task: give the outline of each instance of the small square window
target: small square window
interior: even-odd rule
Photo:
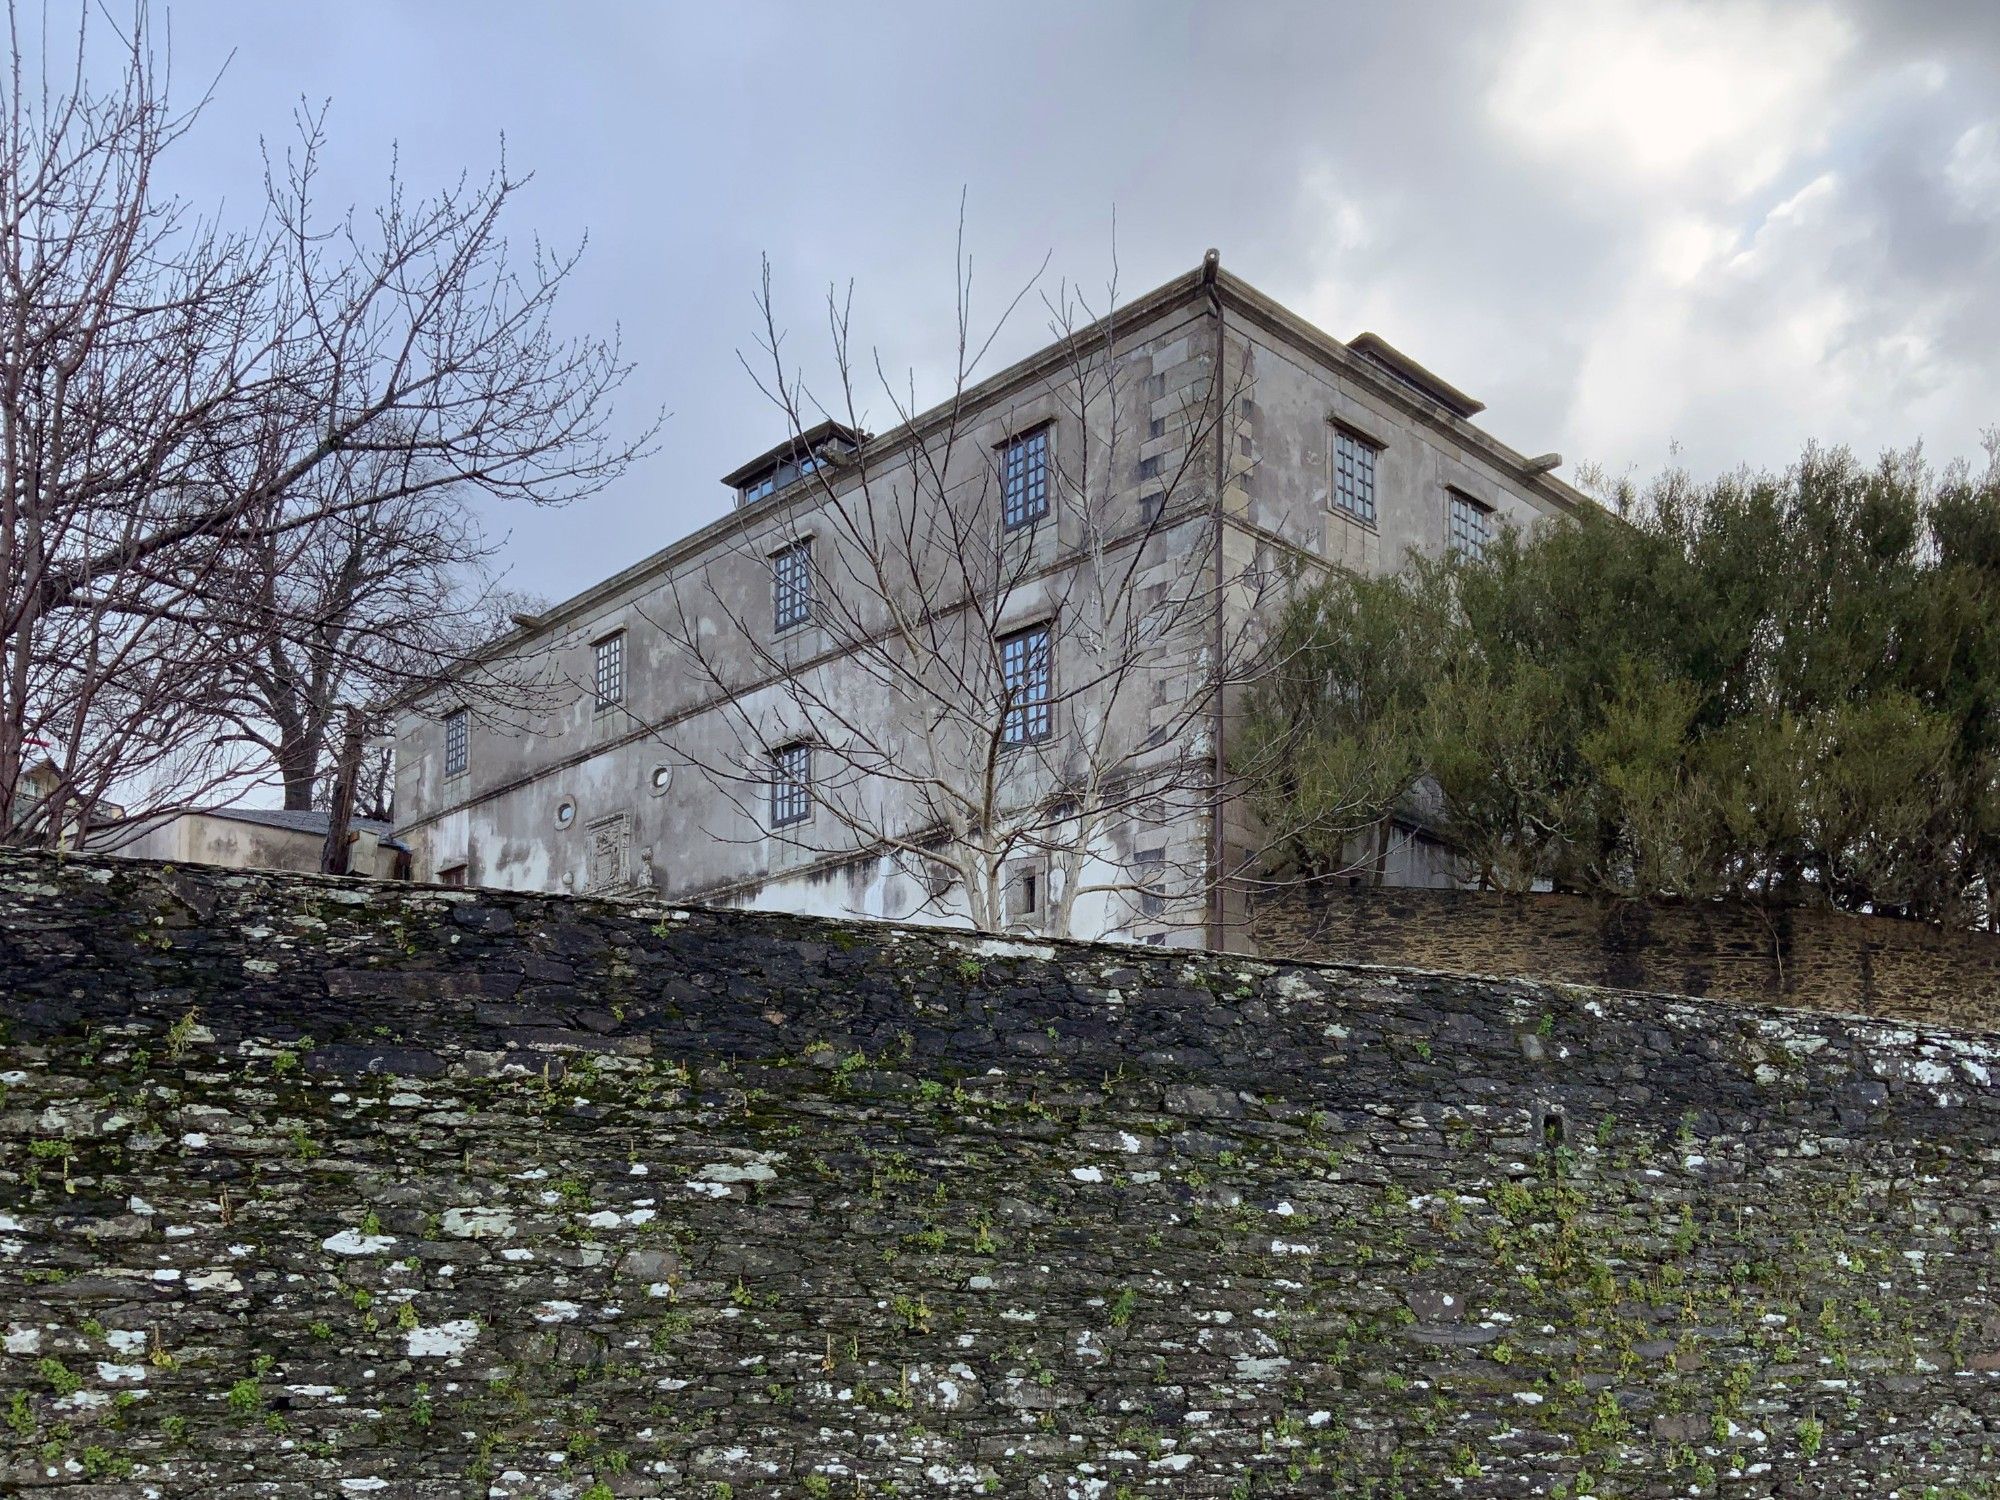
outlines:
[[[1149,439],[1157,439],[1165,435],[1166,425],[1166,419],[1162,416],[1155,416],[1150,419],[1148,433]]]
[[[624,653],[625,633],[621,630],[594,643],[594,687],[596,712],[603,713],[623,701],[625,680]]]
[[[1455,490],[1447,492],[1448,517],[1447,534],[1448,549],[1452,556],[1478,560],[1484,557],[1491,538],[1491,509],[1481,503]]]
[[[439,868],[436,879],[440,885],[462,887],[467,884],[467,866],[463,862]]]
[[[772,827],[783,827],[807,821],[811,813],[812,750],[810,744],[799,742],[771,751],[770,818]]]
[[[459,709],[446,714],[444,721],[444,773],[448,777],[464,774],[469,767],[469,718],[467,709]]]
[[[1006,918],[1011,921],[1028,921],[1042,916],[1046,893],[1046,873],[1039,861],[1022,861],[1007,867],[1004,879],[1004,905]]]
[[[1376,465],[1379,448],[1365,439],[1337,427],[1334,434],[1334,499],[1337,507],[1370,524],[1376,520]]]
[[[772,556],[774,628],[781,632],[807,623],[812,616],[813,598],[812,543],[808,537],[786,547]]]
[[[943,899],[960,878],[956,866],[945,862],[949,852],[949,841],[940,840],[924,845],[919,860],[921,877],[928,901],[935,902]]]
[[[1142,458],[1139,465],[1138,474],[1141,480],[1149,480],[1159,477],[1162,471],[1163,459],[1161,455]]]
[[[1003,525],[1006,530],[1015,530],[1046,518],[1049,513],[1047,474],[1048,427],[1043,427],[1006,443],[1002,450],[1002,503]]]
[[[1032,743],[1048,738],[1052,727],[1052,658],[1049,626],[1040,625],[1002,637],[998,642],[1004,702],[1002,732],[1003,743],[1014,745]]]

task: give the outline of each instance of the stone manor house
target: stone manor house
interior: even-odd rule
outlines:
[[[988,469],[995,534],[1035,518],[1038,579],[1085,565],[1062,476],[1114,447],[1116,469],[1092,502],[1151,548],[1141,584],[1181,559],[1200,558],[1217,639],[1274,607],[1268,581],[1314,568],[1389,569],[1409,550],[1480,549],[1498,529],[1593,504],[1553,475],[1558,456],[1525,457],[1473,424],[1483,406],[1370,333],[1339,341],[1221,269],[1212,251],[1199,267],[1118,309],[1116,321],[1068,336],[883,436],[796,422],[788,439],[725,477],[736,503],[725,516],[536,617],[525,617],[483,657],[498,671],[518,662],[554,688],[532,707],[499,713],[444,691],[402,708],[396,730],[396,829],[421,880],[550,891],[649,890],[676,901],[947,923],[966,909],[892,851],[826,831],[804,842],[825,768],[814,761],[815,726],[771,706],[775,679],[808,670],[830,685],[825,702],[869,703],[866,682],[841,683],[842,656],[814,620],[813,569],[829,566],[813,518],[862,480],[954,424],[953,463]],[[1179,945],[1234,946],[1226,881],[1165,896],[1142,875],[1175,860],[1223,871],[1251,838],[1240,812],[1212,795],[1183,813],[1111,826],[1090,853],[1099,868],[1137,872],[1074,909],[1069,935]],[[997,622],[995,651],[1023,738],[1066,668],[1061,643],[1025,589],[1017,618]],[[691,765],[749,713],[766,714],[769,735],[734,791]],[[1379,872],[1389,884],[1450,884],[1450,862],[1442,848],[1407,828]],[[1010,926],[1039,932],[1054,873],[1029,861],[1008,873]],[[1075,400],[1075,350],[1094,338],[1119,376]],[[1225,755],[1230,694],[1222,693],[1194,748],[1213,762]],[[728,672],[690,670],[670,621]],[[1162,713],[1155,702],[1104,704],[1105,715]]]

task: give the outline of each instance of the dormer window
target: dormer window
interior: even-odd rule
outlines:
[[[736,490],[738,507],[753,504],[852,456],[869,439],[866,433],[829,421],[801,433],[723,478],[723,482]]]
[[[1444,408],[1454,416],[1467,420],[1485,409],[1483,403],[1454,387],[1373,333],[1363,333],[1349,343],[1348,349],[1403,388]]]

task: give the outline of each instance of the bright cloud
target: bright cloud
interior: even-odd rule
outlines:
[[[962,191],[982,322],[1050,257],[1045,286],[1104,284],[1114,207],[1121,288],[1128,296],[1188,270],[1214,244],[1227,267],[1342,337],[1372,328],[1488,403],[1487,427],[1519,448],[1653,471],[1675,445],[1697,471],[1789,461],[1809,438],[1870,450],[1923,439],[1939,457],[1972,452],[2000,406],[2000,7],[1981,0],[1488,0],[1449,7],[1356,0],[1172,6],[1159,0],[1032,0],[937,7],[916,27],[879,8],[665,7],[639,0],[570,7],[412,6],[400,0],[178,6],[174,14],[176,77],[222,77],[214,111],[177,159],[181,192],[240,206],[263,165],[257,149],[301,98],[331,98],[344,173],[330,196],[371,202],[392,142],[425,188],[488,164],[503,133],[511,163],[537,169],[518,232],[592,238],[563,315],[574,328],[618,328],[638,366],[625,411],[673,410],[656,459],[574,513],[503,510],[519,587],[562,595],[717,515],[729,499],[715,478],[775,440],[777,419],[736,363],[757,333],[749,296],[767,251],[791,351],[826,390],[823,296],[854,277],[856,345],[927,402],[941,396],[953,356],[953,245]],[[1047,340],[1046,321],[1032,296],[991,353],[989,371]],[[743,80],[769,71],[777,45],[811,65],[746,108]],[[889,421],[886,398],[864,381],[871,421]]]
[[[1487,103],[1494,121],[1537,158],[1585,175],[1585,189],[1639,195],[1674,189],[1734,199],[1770,183],[1797,152],[1821,140],[1835,111],[1829,84],[1854,44],[1853,30],[1840,15],[1821,7],[1720,6],[1673,0],[1559,0],[1522,9],[1517,32],[1500,44],[1500,62]]]
[[[1624,455],[1627,462],[1665,459],[1665,438],[1686,443],[1696,468],[1728,467],[1737,460],[1780,462],[1808,438],[1871,445],[1910,442],[1950,417],[1951,402],[1938,399],[1978,376],[1943,348],[1945,330],[1964,310],[1955,289],[1902,285],[1885,251],[1878,217],[1855,184],[1825,172],[1782,201],[1751,231],[1718,253],[1710,230],[1692,274],[1671,256],[1637,270],[1617,301],[1597,322],[1581,359],[1568,425],[1583,452]]]
[[[1953,145],[1943,169],[1959,207],[1969,215],[2000,219],[2000,121],[1987,120],[1966,130]]]

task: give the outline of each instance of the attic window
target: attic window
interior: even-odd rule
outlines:
[[[738,506],[753,504],[856,454],[868,440],[867,433],[828,421],[795,436],[723,478],[723,482],[736,490]]]
[[[1362,333],[1349,343],[1348,348],[1403,388],[1443,407],[1454,416],[1469,419],[1484,410],[1484,404],[1454,387],[1373,333]]]

